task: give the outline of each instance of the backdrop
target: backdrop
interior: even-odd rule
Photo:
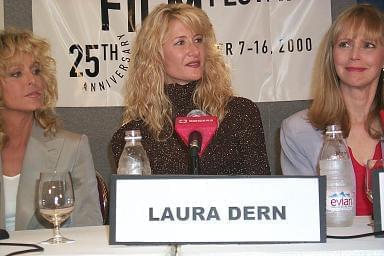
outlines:
[[[0,29],[4,29],[4,5],[3,0],[0,0]]]
[[[211,19],[216,32],[220,47],[232,69],[233,83],[237,94],[258,102],[266,101],[310,100],[310,79],[313,60],[322,36],[331,23],[331,0],[271,0],[267,1],[257,0],[191,1],[184,1],[203,9]],[[118,1],[96,0],[33,0],[32,4],[33,32],[50,41],[57,64],[59,87],[58,107],[115,106],[122,106],[122,88],[127,76],[132,44],[136,34],[135,30],[153,7],[160,3],[176,1],[146,0],[130,0]]]

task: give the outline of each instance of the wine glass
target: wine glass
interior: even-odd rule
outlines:
[[[53,233],[53,237],[41,242],[43,244],[51,244],[70,243],[75,241],[64,237],[60,233],[60,226],[70,215],[74,208],[74,195],[70,173],[68,172],[41,172],[40,176],[38,194],[38,203],[40,214],[48,221],[54,225]]]
[[[367,162],[366,168],[365,181],[365,192],[370,202],[373,203],[372,181],[372,177],[374,172],[377,171],[384,169],[384,159],[380,159],[376,160],[372,159],[369,159]],[[373,225],[373,223],[371,223],[367,225]]]

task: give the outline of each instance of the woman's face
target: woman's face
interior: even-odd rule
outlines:
[[[5,77],[1,85],[2,94],[4,105],[4,111],[13,112],[32,112],[42,107],[43,103],[45,84],[40,72],[40,65],[35,61],[31,55],[27,54],[20,54],[15,60],[12,65],[7,68]]]
[[[381,71],[384,66],[384,46],[379,41],[375,41],[365,38],[363,31],[360,27],[360,31],[358,32],[356,37],[353,37],[351,32],[343,31],[339,36],[334,44],[333,53],[335,68],[340,81],[340,86],[358,87],[360,88],[373,86],[377,86]]]
[[[204,69],[205,55],[206,55],[203,35],[194,33],[194,32],[185,26],[178,20],[172,20],[169,24],[169,28],[165,36],[165,41],[163,44],[163,49],[164,63],[166,75],[166,84],[175,83],[183,85],[193,81],[201,79]]]

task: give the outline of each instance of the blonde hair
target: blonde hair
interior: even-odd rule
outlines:
[[[135,43],[132,50],[132,59],[130,65],[128,78],[125,89],[125,109],[122,122],[126,123],[135,120],[143,120],[155,138],[159,140],[171,135],[173,130],[172,119],[172,105],[164,90],[166,74],[163,62],[162,47],[170,20],[178,20],[196,33],[202,34],[204,38],[204,45],[206,49],[206,55],[204,71],[201,79],[197,82],[197,86],[193,98],[193,102],[201,109],[207,113],[217,116],[221,121],[224,117],[226,112],[226,106],[233,94],[230,79],[230,72],[218,47],[212,25],[207,15],[200,9],[187,4],[160,4],[146,17],[137,35]]]
[[[340,91],[339,84],[339,78],[336,73],[333,56],[333,48],[337,39],[342,32],[346,30],[353,32],[353,37],[364,30],[364,37],[374,41],[384,46],[384,17],[383,13],[371,5],[367,4],[356,4],[341,13],[329,29],[322,41],[317,56],[312,81],[314,98],[309,110],[308,117],[313,126],[324,131],[327,125],[334,124],[340,124],[342,129],[344,137],[348,137],[351,126],[349,116]],[[377,122],[377,118],[380,110],[383,106],[384,99],[383,84],[384,75],[382,71],[371,108],[365,126],[370,136],[377,139],[382,135],[382,130],[378,131],[373,128],[373,123]]]
[[[55,107],[57,100],[57,82],[55,74],[55,63],[54,59],[50,57],[50,46],[46,41],[36,38],[30,31],[22,31],[14,29],[9,29],[0,32],[0,81],[3,82],[8,68],[13,65],[18,57],[23,54],[30,54],[35,61],[39,63],[41,69],[40,74],[46,86],[45,87],[43,105],[41,109],[34,111],[34,118],[44,129],[46,134],[53,134],[56,132],[57,124],[57,120],[55,112]],[[0,148],[3,148],[5,142],[7,137],[4,130],[4,122],[0,116]],[[0,90],[0,109],[4,109],[4,104],[2,94],[2,90]]]

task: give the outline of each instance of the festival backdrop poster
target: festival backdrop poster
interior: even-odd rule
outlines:
[[[203,1],[183,0],[204,10],[210,18],[214,26],[220,48],[230,66],[235,90],[238,95],[258,102],[273,101],[301,100],[310,99],[310,84],[313,62],[321,39],[331,23],[331,0],[318,1],[298,0],[241,1],[229,0],[222,1],[216,0]],[[57,71],[59,87],[59,97],[58,106],[63,107],[121,106],[123,102],[123,86],[127,78],[132,46],[136,34],[135,29],[139,27],[145,16],[158,4],[176,1],[152,0],[81,0],[33,0],[33,29],[36,34],[51,42],[53,55],[57,62]]]
[[[0,29],[4,29],[4,1],[2,0],[0,0]]]

